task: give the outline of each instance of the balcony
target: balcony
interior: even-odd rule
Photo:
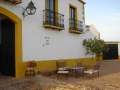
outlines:
[[[14,4],[19,4],[23,1],[21,0],[4,0],[10,2]]]
[[[77,20],[73,19],[69,19],[69,29],[70,33],[75,33],[79,34],[83,33],[83,29],[85,29],[83,27],[84,25],[82,21]]]
[[[46,28],[50,28],[58,30],[63,30],[64,28],[64,15],[61,14],[57,12],[52,11],[48,9],[44,10],[43,11],[43,26]]]

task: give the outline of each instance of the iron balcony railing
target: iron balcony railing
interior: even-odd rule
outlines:
[[[48,9],[44,10],[43,11],[43,24],[45,25],[49,25],[61,28],[62,29],[64,29],[64,15],[61,14],[57,12],[52,11]]]
[[[69,22],[70,26],[69,24],[70,31],[71,31],[75,32],[73,31],[80,33],[82,33],[84,28],[82,27],[84,27],[84,23],[81,21],[74,19],[69,19]]]
[[[18,4],[22,2],[22,0],[6,0],[4,1],[8,1],[14,4]]]

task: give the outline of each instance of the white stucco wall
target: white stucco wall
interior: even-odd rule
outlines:
[[[120,41],[118,44],[118,54],[120,57]]]
[[[61,31],[53,30],[49,29],[45,29],[43,26],[43,11],[45,8],[45,0],[32,0],[37,8],[37,10],[36,14],[32,16],[28,16],[24,18],[23,17],[22,15],[23,9],[24,8],[26,7],[30,0],[23,0],[23,3],[19,5],[16,6],[2,2],[0,3],[0,7],[1,6],[9,10],[19,16],[22,20],[22,26],[23,24],[22,31],[22,37],[23,43],[22,41],[23,47],[23,59],[24,61],[33,60],[49,60],[64,59],[79,58],[90,57],[85,55],[85,50],[82,44],[82,43],[84,39],[96,37],[93,33],[89,31],[82,34],[77,34],[69,33],[68,28],[69,30],[69,4],[73,4],[72,5],[77,7],[78,15],[79,20],[83,21],[83,12],[82,3],[81,3],[77,0],[59,0],[59,13],[64,14],[64,20],[65,30]]]
[[[93,35],[94,37],[95,35],[97,39],[100,39],[100,32],[98,32],[98,31],[94,25],[86,25],[86,31],[90,31]]]

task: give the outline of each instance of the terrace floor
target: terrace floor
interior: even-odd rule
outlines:
[[[120,90],[120,62],[118,61],[104,61],[102,64],[101,72],[101,76],[98,78],[91,78],[91,79],[80,77],[64,77],[60,79],[57,79],[56,75],[46,76],[39,75],[34,77],[28,78],[17,80],[13,78],[10,77],[0,76],[0,90]]]

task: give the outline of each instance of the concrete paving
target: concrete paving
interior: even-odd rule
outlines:
[[[100,74],[103,75],[107,75],[111,74],[118,73],[120,72],[120,61],[118,60],[106,60],[102,62],[100,70]]]

